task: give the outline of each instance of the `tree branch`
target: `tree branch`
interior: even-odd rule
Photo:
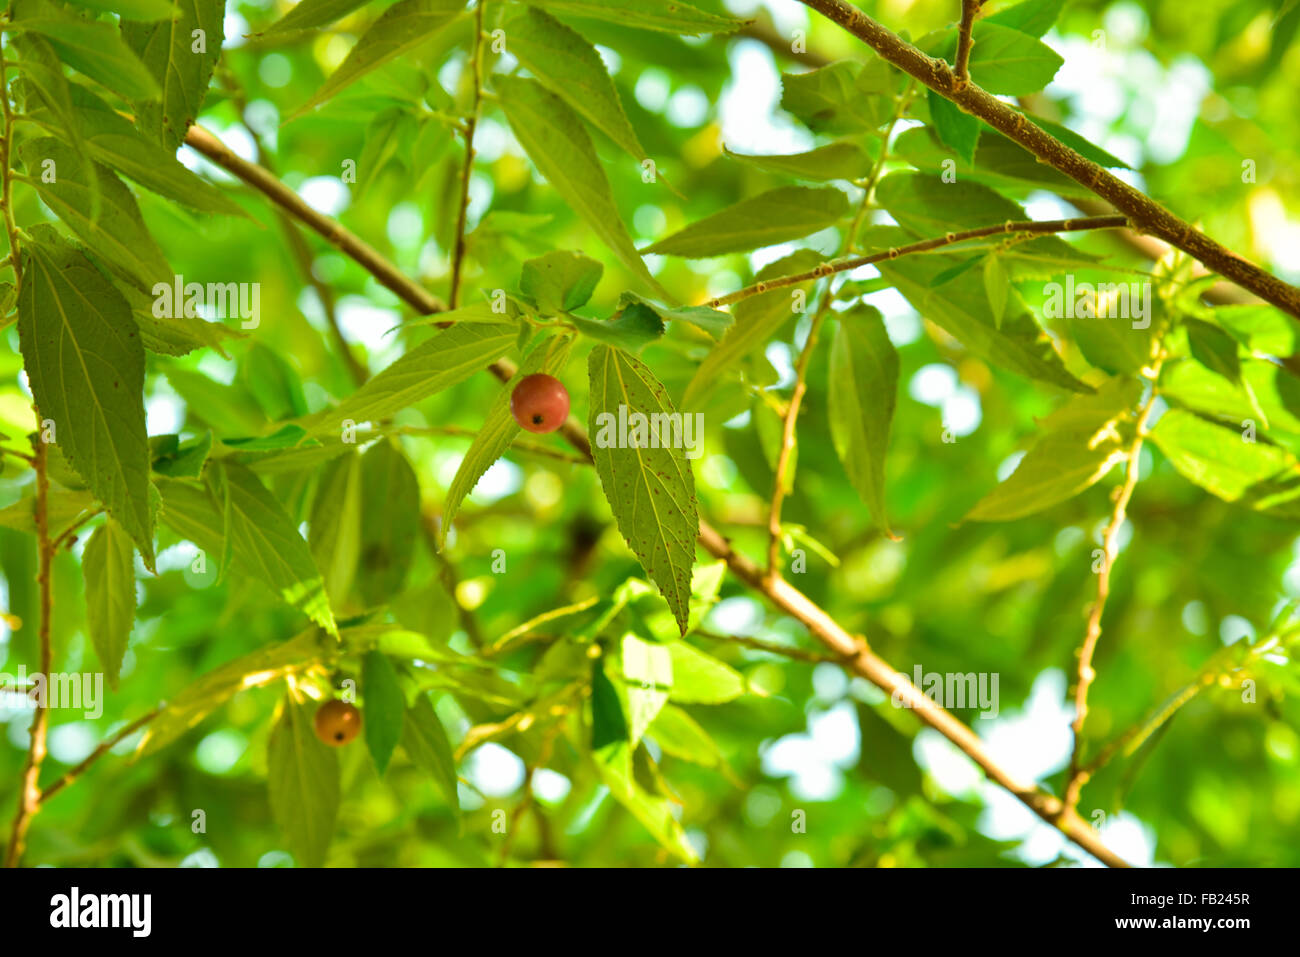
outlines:
[[[152,710],[126,725],[100,743],[83,761],[41,791],[38,802],[43,804],[78,778],[93,764],[119,743],[142,728],[157,717],[165,706],[160,705]]]
[[[40,662],[40,672],[48,681],[52,668],[51,619],[53,602],[51,574],[52,559],[55,553],[50,540],[48,524],[48,496],[47,449],[43,435],[38,432],[33,444],[36,479],[35,519],[37,529],[39,568],[37,580],[41,615],[38,634]],[[22,857],[31,820],[39,809],[41,794],[39,786],[40,771],[47,752],[48,696],[38,700],[30,730],[30,740],[21,776],[18,805],[13,822],[5,859],[5,868],[17,867]],[[39,410],[35,410],[39,430],[41,420]],[[0,100],[7,95],[0,88]]]
[[[905,678],[867,648],[866,643],[848,633],[827,613],[783,579],[769,580],[757,565],[732,549],[726,538],[702,518],[697,541],[712,555],[725,561],[734,574],[777,606],[802,622],[814,636],[836,654],[847,659],[851,671],[890,693],[898,692],[924,722],[944,735],[985,770],[991,779],[1008,790],[1048,823],[1056,824],[1073,842],[1111,867],[1128,865],[1105,846],[1095,831],[1072,812],[1062,814],[1059,799],[1015,778],[990,755],[977,735],[950,713],[938,707]],[[207,132],[192,125],[185,141],[290,211],[379,278],[384,285],[423,314],[440,311],[442,305],[423,288],[404,276],[375,250],[334,221],[315,212],[272,175],[234,155]],[[591,459],[591,444],[584,427],[571,415],[559,432],[584,458]],[[514,364],[499,360],[489,368],[498,378],[509,379],[515,372]],[[992,232],[1005,231],[1005,226],[992,228]]]
[[[1118,210],[1127,215],[1134,230],[1156,236],[1194,257],[1215,272],[1253,292],[1300,320],[1300,290],[1232,252],[1142,193],[1039,128],[1024,115],[975,84],[961,81],[945,61],[929,56],[844,0],[799,0],[871,46],[877,54],[1022,146],[1037,158],[1110,202]]]
[[[973,41],[972,32],[976,14],[983,5],[984,0],[961,0],[962,12],[954,70],[958,81],[964,85],[969,79],[969,60]]]
[[[1091,217],[1044,221],[1013,221],[961,231],[858,257],[827,261],[811,270],[760,282],[724,296],[709,300],[707,305],[712,308],[728,305],[772,290],[796,285],[811,280],[858,268],[878,262],[929,251],[973,239],[1007,233],[1048,234],[1124,227],[1129,221],[1122,214]]]
[[[474,43],[470,59],[471,81],[473,85],[473,95],[471,109],[464,127],[465,151],[461,182],[449,299],[451,309],[458,308],[460,300],[470,182],[475,154],[474,143],[482,92],[483,9],[485,0],[477,0],[475,6]]]
[[[1075,715],[1072,725],[1074,739],[1063,799],[1063,808],[1072,810],[1076,807],[1083,787],[1091,776],[1089,771],[1081,767],[1084,727],[1088,711],[1088,692],[1097,675],[1092,663],[1102,630],[1101,622],[1110,590],[1110,572],[1118,553],[1118,534],[1126,519],[1126,513],[1138,480],[1140,453],[1144,443],[1146,424],[1154,407],[1157,391],[1155,383],[1163,360],[1158,358],[1154,364],[1151,391],[1138,413],[1135,436],[1128,452],[1125,481],[1117,491],[1114,507],[1103,536],[1102,565],[1098,573],[1097,596],[1090,610],[1083,641],[1079,650],[1075,699]]]

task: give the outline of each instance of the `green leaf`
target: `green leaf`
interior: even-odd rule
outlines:
[[[320,632],[313,628],[287,641],[275,643],[228,662],[205,674],[168,701],[158,717],[148,724],[135,753],[136,758],[155,753],[195,726],[238,692],[268,685],[304,671],[326,659],[329,651],[323,645]]]
[[[123,23],[121,29],[126,44],[138,54],[161,90],[161,97],[128,95],[135,100],[136,122],[140,130],[167,149],[175,150],[183,140],[189,127],[198,117],[224,41],[225,0],[175,0],[176,19],[149,24]]]
[[[308,412],[300,377],[292,365],[282,354],[256,341],[249,348],[240,362],[238,377],[258,403],[269,421],[274,422],[302,416]]]
[[[1184,477],[1222,499],[1290,518],[1300,518],[1300,465],[1292,454],[1279,447],[1248,439],[1245,433],[1213,423],[1185,410],[1171,409],[1161,417],[1149,434],[1156,445]]]
[[[726,155],[736,160],[771,173],[783,174],[814,181],[844,180],[852,181],[864,178],[870,174],[873,164],[872,158],[859,146],[851,142],[836,142],[802,153],[778,155],[748,155],[725,150]]]
[[[836,451],[853,485],[887,535],[892,535],[885,506],[885,460],[896,402],[899,372],[898,355],[887,334],[882,316],[874,307],[859,305],[846,314],[841,314],[832,345],[830,365],[829,411],[832,436]]]
[[[1007,300],[1010,289],[1010,280],[1000,258],[995,254],[989,254],[984,258],[983,280],[991,311],[994,319],[995,327],[1000,328],[1006,310]]]
[[[366,5],[371,0],[302,0],[265,32],[269,36],[291,31],[311,29],[327,25]]]
[[[118,688],[120,670],[133,624],[136,598],[134,567],[134,549],[129,535],[111,518],[92,534],[84,549],[81,562],[86,592],[87,626],[92,644],[113,690]]]
[[[885,177],[878,186],[877,195],[880,204],[906,229],[923,238],[930,238],[948,232],[1028,219],[1021,206],[984,185],[960,180],[946,184],[941,177],[909,172],[899,172]],[[1095,260],[1054,236],[1045,236],[1019,243],[1016,248],[1018,252],[1050,255],[1081,265],[1091,265]]]
[[[308,543],[317,566],[321,572],[326,593],[335,609],[343,607],[351,590],[361,556],[362,508],[361,458],[355,451],[328,462],[322,471],[309,520]]]
[[[361,36],[342,63],[311,98],[289,118],[297,118],[332,98],[352,83],[395,58],[414,49],[444,28],[465,11],[463,0],[402,0],[386,9]]]
[[[600,345],[589,355],[590,401],[589,425],[595,468],[620,531],[652,581],[658,585],[683,634],[689,617],[690,581],[699,524],[693,474],[681,442],[686,424],[674,407],[663,386],[645,364],[616,348]],[[626,446],[620,447],[619,422],[624,415],[629,424]],[[638,434],[631,425],[637,413],[648,426]],[[676,436],[667,423],[677,421],[683,428]]]
[[[610,21],[621,26],[679,34],[693,35],[735,32],[750,22],[704,12],[678,0],[524,0],[532,5],[543,6],[551,12]]]
[[[556,251],[524,262],[521,271],[520,288],[522,295],[545,316],[552,316],[579,308],[589,300],[603,274],[603,265],[579,252]]]
[[[291,693],[284,701],[280,718],[272,729],[268,746],[268,787],[272,811],[287,840],[289,849],[299,864],[308,867],[318,867],[324,864],[331,840],[340,802],[340,775],[337,754],[315,736],[310,705],[295,702]]]
[[[700,329],[715,341],[721,339],[733,322],[732,315],[703,306],[666,306],[660,303],[645,299],[632,292],[625,292],[620,296],[619,305],[623,307],[633,303],[644,305],[652,310],[663,320],[686,322]]]
[[[427,694],[420,694],[411,708],[407,709],[402,729],[401,743],[404,750],[413,763],[428,772],[458,819],[461,814],[454,757],[446,733],[431,704]]]
[[[537,344],[524,359],[514,377],[503,385],[490,407],[485,421],[462,459],[447,493],[438,530],[438,548],[445,547],[447,533],[464,500],[491,465],[503,455],[520,430],[510,410],[510,396],[516,384],[528,375],[538,372],[554,375],[562,370],[569,356],[571,338],[561,340],[545,339]]]
[[[672,660],[668,647],[641,639],[629,633],[623,636],[621,644],[622,674],[628,700],[629,742],[635,746],[668,700],[673,681]]]
[[[506,25],[507,49],[544,87],[562,99],[575,111],[639,162],[646,154],[624,110],[616,89],[597,50],[580,34],[540,9],[530,6],[523,15],[512,20]]]
[[[170,0],[68,0],[74,5],[101,13],[105,12],[117,14],[124,19],[153,21],[171,18],[173,12]]]
[[[628,740],[627,726],[616,691],[598,660],[592,666],[592,757],[600,777],[611,792],[654,837],[666,849],[688,863],[696,863],[697,857],[680,824],[672,813],[672,806],[666,799],[647,793],[635,780],[632,769],[632,749]]]
[[[412,532],[412,523],[418,523],[421,508],[418,477],[394,440],[381,439],[362,455],[361,501],[365,504],[361,525],[360,556],[361,562],[357,580],[361,596],[367,607],[379,606],[401,592],[414,554],[415,538]]]
[[[337,632],[322,579],[308,546],[281,505],[246,467],[224,458],[211,463],[206,473],[206,486],[162,477],[157,480],[163,503],[162,520],[177,533],[203,550],[212,559],[229,554],[233,564],[249,577],[258,580],[332,634]]]
[[[364,384],[351,396],[334,409],[320,414],[307,422],[308,434],[318,435],[332,430],[347,420],[357,423],[378,421],[467,379],[470,375],[511,352],[517,339],[518,326],[512,323],[498,322],[461,322],[440,332],[407,353]]]
[[[61,530],[68,527],[88,510],[94,507],[94,499],[88,491],[51,488],[47,498],[47,521],[50,531]],[[35,495],[29,495],[0,510],[0,527],[11,529],[30,535],[36,535],[38,530],[35,513]]]
[[[690,704],[721,704],[735,699],[745,693],[745,682],[743,677],[727,664],[684,642],[677,641],[668,645],[672,663],[673,680],[670,700]]]
[[[298,608],[331,634],[337,633],[322,579],[306,542],[279,502],[250,470],[227,459],[215,461],[207,471],[208,487],[215,503],[222,501],[218,488],[229,491],[229,537],[224,546],[250,576],[271,586],[290,604]]]
[[[1241,384],[1241,366],[1237,340],[1217,326],[1196,318],[1188,318],[1184,320],[1192,356],[1208,369],[1236,384]]]
[[[724,374],[764,346],[793,315],[798,299],[807,297],[812,280],[792,287],[772,290],[743,300],[732,307],[733,323],[716,347],[707,355],[685,390],[682,402],[683,408],[696,409],[725,381]],[[810,250],[802,250],[768,265],[757,273],[754,280],[762,281],[806,271],[822,261],[822,257]]]
[[[782,75],[781,107],[798,118],[813,132],[835,135],[859,133],[875,129],[890,119],[894,112],[893,79],[888,72],[873,64],[862,66],[850,61],[839,61],[809,72]]]
[[[1292,319],[1274,307],[1266,305],[1232,305],[1215,308],[1212,316],[1216,322],[1234,336],[1250,351],[1285,358],[1300,353],[1300,329]]]
[[[724,762],[719,746],[700,725],[683,709],[670,703],[662,708],[647,732],[664,752],[680,759],[711,768],[722,766]]]
[[[388,657],[378,650],[372,650],[364,656],[362,664],[362,689],[364,696],[364,734],[367,746],[378,772],[382,776],[402,735],[405,700],[396,671]]]
[[[32,183],[44,202],[116,273],[142,290],[149,290],[157,283],[171,283],[172,270],[144,222],[134,197],[112,171],[98,163],[86,164],[69,145],[53,137],[40,137],[20,144],[19,153],[33,177]],[[52,170],[54,182],[44,182],[45,169]],[[94,193],[97,189],[99,196],[98,209]],[[44,166],[46,160],[53,162],[53,167]]]
[[[10,30],[35,32],[45,37],[64,63],[115,92],[130,99],[142,99],[158,95],[160,88],[154,77],[110,23],[86,20],[66,12],[45,0],[15,0]],[[128,21],[123,24],[123,29],[137,26]]]
[[[664,323],[658,312],[649,306],[638,303],[631,303],[607,320],[595,320],[573,315],[569,320],[577,330],[585,335],[635,354],[647,344],[660,338],[665,330]]]
[[[999,95],[1023,96],[1038,92],[1050,82],[1065,61],[1053,49],[1027,33],[986,18],[975,22],[972,32],[973,42],[969,66],[971,79],[988,92]],[[958,38],[956,27],[923,39],[919,45],[926,52],[953,61]]]
[[[71,115],[84,145],[94,159],[115,169],[137,183],[159,194],[201,211],[219,213],[248,218],[243,210],[217,188],[182,165],[171,151],[146,137],[101,99],[82,86],[69,85]],[[56,128],[49,107],[28,110],[30,118],[48,128]]]
[[[931,288],[936,276],[960,262],[951,256],[930,255],[902,257],[877,264],[881,273],[926,317],[955,337],[976,354],[1011,371],[1074,391],[1088,392],[1090,388],[1070,374],[1035,320],[1019,303],[1009,304],[1000,328],[995,323],[982,278],[969,270],[938,288]],[[886,248],[904,244],[906,235],[888,227],[864,231],[863,241],[870,246],[882,245]]]
[[[694,223],[646,248],[642,253],[697,258],[707,258],[733,252],[747,251],[803,237],[834,224],[847,214],[849,205],[845,194],[838,189],[789,186],[778,188],[740,202]]]
[[[275,432],[265,436],[239,437],[223,437],[222,441],[224,445],[244,451],[277,450],[293,448],[299,445],[307,434],[302,427],[289,422]]]
[[[981,124],[976,117],[961,110],[949,100],[932,90],[927,90],[927,102],[930,110],[932,126],[940,141],[952,149],[968,164],[974,163],[977,146],[980,138]]]
[[[539,171],[561,196],[630,270],[656,292],[665,295],[651,275],[635,248],[619,215],[608,180],[581,120],[564,101],[549,92],[536,81],[519,77],[497,76],[493,80],[512,130],[523,148]]]
[[[1076,311],[1067,321],[1070,333],[1085,358],[1094,366],[1112,374],[1135,374],[1151,361],[1151,352],[1154,340],[1153,327],[1135,328],[1131,321],[1112,317],[1082,316]]]
[[[33,240],[23,246],[23,281],[19,304],[18,332],[24,367],[41,416],[55,422],[55,440],[69,462],[135,542],[148,569],[154,568],[154,517],[150,499],[150,459],[143,402],[144,352],[127,303],[81,253],[59,239],[52,227],[33,227]]]
[[[1214,373],[1198,362],[1187,360],[1167,362],[1161,376],[1161,394],[1206,414],[1230,418],[1238,426],[1248,419],[1263,419],[1264,427],[1290,434],[1292,447],[1300,447],[1300,381],[1285,369],[1267,360],[1247,359],[1242,362],[1242,378],[1240,386]]]
[[[965,517],[972,521],[1009,521],[1037,512],[1073,497],[1099,481],[1118,462],[1127,458],[1127,450],[1115,425],[1121,419],[1130,417],[1140,387],[1134,380],[1115,378],[1096,394],[1074,396],[1043,423],[1045,431],[1028,451],[1010,476],[977,504]]]
[[[183,444],[176,442],[167,449],[160,451],[155,447],[155,455],[152,465],[154,471],[175,478],[199,478],[212,448],[213,438],[211,431],[206,431],[199,437]],[[172,440],[178,438],[171,435]]]
[[[1015,29],[1034,37],[1041,37],[1053,26],[1058,18],[1066,0],[1025,0],[984,17],[984,21]]]
[[[1088,159],[1102,166],[1114,168],[1133,169],[1129,164],[1099,147],[1081,135],[1060,124],[1037,115],[1026,113],[1029,119],[1050,134]],[[984,134],[999,139],[1006,138],[987,129]]]

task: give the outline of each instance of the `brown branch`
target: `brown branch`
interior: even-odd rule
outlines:
[[[807,388],[807,372],[821,327],[835,298],[834,292],[827,283],[820,305],[811,323],[807,339],[796,362],[796,384],[783,418],[782,441],[775,467],[768,522],[769,536],[767,571],[769,576],[776,576],[780,551],[782,506],[785,495],[786,476],[795,450],[797,420]],[[893,114],[883,135],[880,154],[863,186],[864,194],[843,241],[840,255],[850,255],[856,250],[858,230],[874,200],[875,190],[889,156],[890,139],[896,126],[904,114],[911,99],[915,84],[911,80],[897,99]]]
[[[1156,236],[1194,257],[1213,271],[1238,284],[1300,320],[1300,291],[1206,236],[1190,224],[1094,162],[1065,145],[1029,120],[1026,116],[972,82],[962,82],[944,60],[932,58],[844,0],[800,0],[872,47],[881,57],[1024,147],[1034,156],[1106,200],[1128,217],[1134,230]]]
[[[799,648],[781,645],[742,635],[724,634],[702,631],[697,629],[693,634],[711,640],[733,644],[759,651],[813,664],[823,663],[844,664],[847,659],[841,655],[824,654]]]
[[[43,804],[78,778],[93,764],[119,743],[156,718],[163,711],[163,705],[159,706],[126,725],[100,743],[84,760],[41,791],[38,802]]]
[[[1015,795],[1045,821],[1056,824],[1076,844],[1110,866],[1128,866],[1104,845],[1094,830],[1072,813],[1061,814],[1059,799],[1013,777],[988,753],[979,737],[950,713],[937,707],[913,685],[867,648],[864,642],[848,633],[827,613],[783,579],[768,580],[757,565],[732,549],[728,541],[705,520],[700,521],[698,541],[711,555],[724,560],[735,575],[804,624],[814,636],[834,652],[846,658],[853,672],[892,694],[895,690],[914,707],[919,718],[948,738],[985,770],[989,777]],[[273,176],[233,154],[208,133],[192,125],[185,141],[298,217],[373,274],[389,289],[424,315],[442,310],[441,303],[398,271],[396,267],[338,223],[315,212]],[[583,426],[571,415],[559,432],[584,458],[591,459],[591,443]],[[514,364],[499,360],[489,369],[504,381],[514,375]]]
[[[969,79],[969,60],[973,42],[972,31],[976,14],[983,5],[984,0],[961,0],[962,12],[954,70],[959,82],[964,85]]]
[[[470,182],[475,154],[474,141],[482,92],[483,10],[485,0],[478,0],[475,4],[474,44],[470,59],[471,78],[473,93],[471,108],[463,129],[465,146],[449,297],[450,307],[456,310],[460,301],[463,262],[465,253],[465,233],[467,221]]]
[[[1043,234],[1117,228],[1128,224],[1127,217],[1120,215],[1101,216],[1047,221],[1013,221],[956,232],[857,257],[827,261],[811,270],[756,283],[728,295],[709,300],[707,305],[712,308],[728,305],[772,290],[797,285],[801,283],[883,261],[933,250],[973,239],[1008,233]]]
[[[1135,436],[1128,451],[1125,480],[1116,493],[1114,506],[1103,536],[1102,565],[1098,573],[1097,596],[1090,610],[1082,644],[1079,650],[1075,702],[1076,713],[1072,723],[1073,744],[1062,804],[1064,810],[1072,810],[1076,807],[1083,787],[1090,777],[1090,772],[1081,768],[1084,727],[1088,711],[1088,692],[1096,676],[1093,659],[1102,630],[1101,622],[1110,590],[1110,572],[1118,553],[1118,535],[1126,519],[1127,509],[1137,484],[1141,452],[1145,436],[1146,424],[1154,407],[1157,392],[1155,384],[1162,360],[1157,358],[1153,370],[1151,391],[1137,415]]]
[[[37,579],[41,614],[38,635],[40,663],[40,673],[48,679],[52,669],[51,618],[53,605],[51,567],[55,552],[50,540],[48,524],[48,496],[47,449],[43,435],[38,432],[33,444],[36,479],[35,517],[38,541],[39,567]],[[18,866],[25,848],[26,838],[32,819],[39,809],[41,794],[39,786],[40,771],[47,752],[47,740],[49,703],[47,695],[43,700],[38,700],[30,729],[30,740],[21,776],[18,805],[13,822],[4,867],[13,868]],[[39,410],[35,410],[39,430],[41,419]],[[0,89],[0,99],[4,99],[5,93]]]

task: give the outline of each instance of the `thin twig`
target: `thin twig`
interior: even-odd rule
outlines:
[[[1127,218],[1121,215],[1100,216],[1044,221],[1012,221],[956,232],[853,258],[829,260],[810,270],[757,283],[732,293],[708,301],[707,305],[712,308],[728,305],[776,289],[784,288],[878,262],[929,251],[969,240],[1000,234],[1050,234],[1091,230],[1120,228],[1128,224]]]
[[[343,335],[332,290],[316,276],[313,267],[313,255],[296,222],[283,211],[277,210],[277,219],[302,276],[316,294],[332,338],[355,385],[360,386],[369,378],[369,371],[354,353],[351,345]],[[247,118],[247,101],[245,93],[232,71],[226,70],[223,75],[223,81],[235,107],[241,124],[252,139],[259,164],[274,175],[275,167],[260,135]]]
[[[954,70],[959,82],[963,83],[969,79],[969,60],[973,42],[972,30],[976,14],[983,5],[984,0],[961,0],[962,6],[962,17],[959,29],[958,44]]]
[[[696,630],[694,634],[707,639],[734,644],[760,651],[814,664],[822,663],[845,664],[846,658],[842,655],[830,655],[793,647],[781,645],[742,635],[724,634]]]
[[[1097,596],[1091,607],[1082,644],[1078,653],[1078,665],[1075,698],[1075,714],[1072,725],[1074,739],[1062,804],[1064,810],[1073,810],[1077,805],[1081,791],[1089,777],[1089,772],[1081,768],[1084,727],[1088,711],[1088,692],[1096,676],[1093,659],[1102,630],[1102,619],[1109,594],[1111,569],[1118,554],[1118,536],[1127,516],[1127,509],[1137,484],[1141,453],[1146,433],[1146,424],[1154,407],[1157,395],[1156,382],[1163,359],[1157,358],[1153,367],[1151,390],[1137,414],[1135,436],[1128,450],[1125,480],[1116,493],[1113,510],[1103,535],[1101,567],[1098,572]]]
[[[471,80],[473,87],[471,108],[464,127],[465,153],[463,162],[449,300],[451,309],[457,308],[460,302],[470,184],[475,154],[474,143],[482,92],[483,10],[485,0],[477,0],[475,6],[474,43],[470,59]]]
[[[588,459],[540,444],[523,440],[514,440],[506,452],[524,453],[552,459],[572,464],[586,464]],[[475,430],[458,426],[444,425],[446,426],[400,426],[389,430],[389,434],[422,435],[442,435],[472,438],[479,433]]]
[[[35,518],[37,530],[39,560],[38,583],[41,614],[38,635],[40,663],[40,673],[48,678],[52,670],[51,619],[53,603],[51,569],[54,554],[48,530],[48,500],[47,447],[39,433],[33,441],[36,478]],[[13,822],[5,860],[5,867],[17,867],[22,857],[30,824],[39,807],[41,795],[39,784],[40,771],[47,752],[49,702],[47,698],[37,701],[30,732],[29,746],[21,775],[18,806]],[[37,423],[41,421],[40,412],[36,410]]]
[[[38,802],[43,804],[78,778],[92,765],[118,744],[152,721],[164,710],[164,706],[159,706],[126,725],[100,743],[84,760],[41,791]]]
[[[797,420],[807,388],[807,373],[821,327],[836,297],[828,282],[823,292],[820,304],[811,322],[807,338],[796,362],[796,382],[782,423],[782,440],[774,470],[774,481],[770,500],[768,525],[769,535],[767,570],[768,576],[775,576],[780,555],[782,534],[781,517],[783,502],[786,493],[787,475],[795,450]],[[882,140],[881,152],[864,186],[864,194],[842,243],[840,255],[850,255],[856,247],[858,230],[874,200],[874,193],[888,158],[890,136],[908,107],[914,85],[910,80],[907,88],[900,94]]]

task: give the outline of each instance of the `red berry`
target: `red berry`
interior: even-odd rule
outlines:
[[[340,747],[348,743],[356,737],[361,727],[361,714],[354,705],[340,700],[332,700],[323,704],[317,711],[314,718],[314,727],[317,737],[326,744],[335,747]]]
[[[526,376],[515,387],[511,396],[511,413],[520,427],[532,433],[547,433],[557,430],[566,420],[570,409],[570,398],[566,388],[559,380],[549,375],[540,373]]]

